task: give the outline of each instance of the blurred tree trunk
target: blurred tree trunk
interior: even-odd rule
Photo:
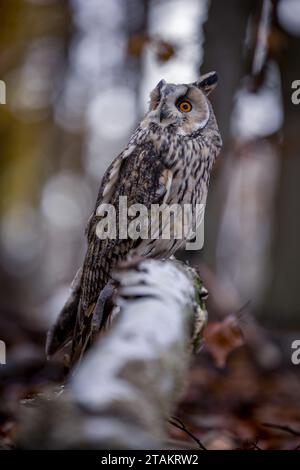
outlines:
[[[204,48],[204,58],[201,68],[202,73],[212,70],[217,70],[219,77],[219,84],[211,98],[221,128],[224,148],[223,150],[227,149],[231,137],[230,124],[230,117],[228,114],[228,110],[232,109],[233,99],[243,77],[245,72],[245,44],[247,25],[250,15],[255,9],[260,0],[229,0],[225,3],[218,0],[211,0],[208,14],[208,18],[204,26],[205,41]]]
[[[234,96],[240,84],[245,72],[245,59],[244,55],[246,30],[250,14],[258,1],[246,0],[242,2],[238,0],[230,0],[225,4],[217,0],[211,0],[208,14],[208,18],[204,26],[205,41],[204,46],[204,58],[201,68],[202,73],[212,70],[217,70],[219,77],[219,82],[218,86],[212,95],[211,99],[218,121],[223,141],[223,149],[218,159],[226,158],[231,139],[231,121],[229,113],[233,106]],[[214,268],[216,262],[215,257],[219,224],[224,198],[224,186],[218,173],[218,161],[211,181],[207,204],[205,223],[205,232],[210,234],[210,238],[206,238],[203,253],[204,261]]]
[[[134,91],[136,92],[137,104],[138,107],[139,89],[140,88],[143,58],[142,54],[144,42],[147,36],[148,24],[149,0],[127,0],[125,3],[125,8],[126,20],[125,24],[127,37],[127,44],[128,44],[125,68],[125,80],[127,80]]]
[[[299,287],[300,283],[299,275],[300,257],[300,209],[299,186],[300,164],[300,138],[299,134],[300,106],[294,105],[291,100],[292,90],[291,86],[293,81],[300,78],[300,72],[298,59],[300,55],[300,36],[293,36],[282,30],[278,24],[277,37],[281,46],[279,53],[279,62],[281,73],[283,99],[285,118],[283,132],[283,140],[281,148],[281,159],[280,180],[274,226],[275,239],[273,246],[273,273],[271,285],[266,297],[263,315],[270,325],[300,327],[300,321],[299,317],[300,303]]]
[[[275,236],[270,261],[270,270],[271,286],[267,290],[270,280],[266,271],[265,287],[267,291],[262,303],[256,310],[262,320],[274,325],[283,326],[300,325],[297,319],[300,303],[298,296],[298,267],[300,263],[300,249],[298,241],[300,237],[300,224],[297,216],[300,206],[298,194],[298,178],[300,167],[299,108],[291,103],[291,85],[294,80],[299,79],[299,69],[296,59],[300,52],[300,39],[289,35],[281,29],[276,18],[277,0],[273,0],[274,14],[268,40],[267,63],[270,58],[280,65],[284,106],[284,121],[282,155],[280,173],[280,188],[276,189],[275,218],[272,222],[272,236]],[[231,135],[229,110],[233,109],[234,95],[241,85],[243,77],[254,78],[256,82],[253,91],[257,93],[265,77],[253,77],[246,54],[249,44],[245,46],[247,28],[250,17],[254,20],[254,28],[259,19],[258,15],[264,3],[260,0],[253,2],[241,2],[230,0],[226,5],[226,10],[223,3],[212,0],[205,29],[205,56],[202,71],[217,69],[220,77],[219,85],[212,99],[225,145],[221,157],[226,159],[224,172],[218,178],[218,164],[210,188],[206,221],[206,231],[216,235],[205,241],[204,260],[215,269],[217,238],[220,232],[220,222],[228,192],[234,184],[235,173],[234,169],[238,166],[239,153],[235,150]],[[266,208],[269,212],[265,223],[269,224],[272,217],[272,208]],[[271,187],[266,186],[264,191],[274,198]],[[270,135],[265,141],[274,145],[274,136]],[[258,205],[260,199],[259,194],[250,196],[257,199]],[[266,263],[268,263],[268,253],[265,253]],[[265,267],[262,259],[261,270]],[[246,263],[244,270],[250,269]],[[236,236],[233,229],[232,236]],[[276,158],[274,153],[274,163]]]
[[[1,15],[0,22],[0,79],[6,82],[7,94],[6,105],[1,105],[0,118],[1,164],[0,169],[0,215],[2,219],[2,242],[0,260],[0,293],[1,301],[26,311],[27,302],[23,299],[29,300],[28,292],[32,291],[31,286],[34,281],[33,269],[25,269],[23,274],[17,263],[18,256],[17,249],[24,241],[22,237],[27,227],[33,231],[34,222],[29,220],[28,209],[39,226],[37,209],[40,201],[40,193],[46,179],[56,166],[61,157],[62,130],[53,122],[53,92],[62,86],[70,35],[70,5],[68,0],[57,2],[27,2],[19,0],[6,1],[2,0],[0,4]],[[13,235],[8,230],[13,219],[15,226]],[[34,227],[37,233],[42,227]],[[26,253],[27,246],[22,249]]]

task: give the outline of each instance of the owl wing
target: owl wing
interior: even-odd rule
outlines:
[[[100,186],[95,206],[93,211],[88,221],[86,228],[86,233],[88,240],[93,236],[95,226],[98,222],[96,215],[97,209],[100,204],[111,203],[112,197],[115,191],[117,183],[119,179],[121,167],[126,160],[135,150],[135,145],[129,145],[122,153],[117,156],[109,166],[105,172]]]
[[[47,334],[46,344],[45,348],[47,357],[50,357],[61,349],[73,339],[74,332],[82,290],[83,267],[81,267],[76,274],[71,286],[71,292],[57,318],[55,323],[49,330]],[[99,191],[95,208],[89,219],[85,230],[89,243],[93,243],[93,229],[98,222],[95,217],[96,208],[102,201],[109,200],[115,184],[118,178],[119,171],[124,160],[130,154],[132,149],[129,146],[110,164],[103,177]]]
[[[147,207],[154,203],[160,204],[165,198],[170,189],[171,172],[165,166],[162,160],[153,146],[149,144],[132,146],[116,158],[105,173],[94,210],[90,218],[87,228],[88,248],[84,264],[81,287],[82,291],[81,301],[84,311],[96,301],[100,292],[110,277],[111,269],[133,249],[140,243],[140,239],[134,240],[128,237],[120,240],[117,235],[116,239],[100,239],[97,233],[97,226],[101,218],[98,214],[101,204],[111,204],[116,210],[116,227],[118,231],[120,220],[118,210],[121,197],[126,197],[127,208],[135,204],[141,204]]]

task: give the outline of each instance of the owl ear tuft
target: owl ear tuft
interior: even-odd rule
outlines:
[[[150,105],[149,109],[155,109],[159,103],[161,96],[161,91],[162,87],[166,84],[166,81],[163,79],[159,81],[155,88],[151,91],[150,96]]]
[[[163,79],[161,79],[156,86],[156,89],[161,90],[161,89],[166,83],[167,82]]]
[[[151,94],[155,94],[159,95],[162,88],[166,83],[167,82],[163,79],[161,80],[160,80],[152,91]]]
[[[218,81],[218,77],[217,73],[213,71],[201,76],[199,80],[195,82],[195,85],[199,88],[207,95],[209,95],[213,89],[217,86]]]

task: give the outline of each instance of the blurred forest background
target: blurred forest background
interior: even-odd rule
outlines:
[[[107,166],[123,147],[146,109],[149,92],[161,78],[178,83],[195,80],[201,73],[216,69],[221,79],[212,100],[224,141],[224,149],[213,173],[206,212],[205,247],[192,262],[207,265],[222,283],[229,297],[238,297],[240,304],[247,302],[258,317],[267,324],[284,328],[299,326],[300,204],[298,177],[300,170],[299,107],[291,103],[292,82],[300,77],[298,60],[300,53],[300,2],[296,0],[269,1],[255,0],[226,2],[198,0],[69,0],[1,0],[0,77],[7,84],[7,104],[0,107],[1,157],[0,307],[2,316],[25,316],[45,326],[51,324],[66,296],[69,283],[83,259],[85,247],[84,228],[95,199],[102,175]]]
[[[182,252],[181,257],[202,268],[210,293],[209,313],[213,319],[220,311],[229,312],[247,303],[247,308],[261,324],[279,331],[300,330],[300,242],[300,144],[299,127],[300,107],[291,102],[292,82],[300,78],[300,0],[290,0],[114,0],[0,0],[0,79],[5,81],[7,89],[6,104],[0,106],[0,144],[1,148],[0,191],[0,338],[6,342],[12,355],[17,354],[28,335],[33,339],[30,347],[42,346],[45,331],[53,322],[67,296],[69,284],[82,261],[85,250],[84,228],[94,203],[101,178],[108,165],[124,146],[147,107],[148,94],[161,78],[177,83],[193,81],[201,74],[216,69],[220,83],[211,98],[223,138],[224,146],[212,176],[206,212],[204,249],[199,253]]]

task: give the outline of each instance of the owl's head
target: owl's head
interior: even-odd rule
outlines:
[[[209,121],[211,110],[207,97],[212,90],[216,87],[218,79],[216,72],[211,72],[202,76],[196,82],[189,84],[177,84],[167,83],[162,79],[153,90],[150,95],[150,103],[149,110],[145,118],[145,123],[149,123],[153,122],[162,127],[167,127],[171,125],[176,128],[177,132],[183,134],[187,135],[204,128]]]

